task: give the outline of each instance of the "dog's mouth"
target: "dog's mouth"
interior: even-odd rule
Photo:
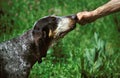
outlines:
[[[76,26],[76,15],[72,15],[68,16],[60,17],[58,21],[58,25],[55,31],[54,39],[58,40],[58,39],[62,38],[68,33],[73,30]]]
[[[65,31],[61,32],[58,36],[61,38],[62,38],[68,33],[74,29],[75,29],[76,25],[75,23],[72,27],[71,25],[71,28]]]
[[[55,36],[55,40],[58,40],[65,37],[66,33],[67,34],[71,31],[75,29],[76,25],[77,24],[75,24],[71,26],[70,29],[67,30],[59,33],[57,36],[56,38]]]

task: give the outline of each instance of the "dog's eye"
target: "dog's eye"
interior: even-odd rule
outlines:
[[[40,30],[40,28],[38,27],[36,27],[35,30]]]
[[[40,30],[40,28],[37,28],[37,30]]]

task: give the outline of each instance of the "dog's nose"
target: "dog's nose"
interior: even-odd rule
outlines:
[[[75,15],[71,15],[67,16],[66,17],[71,19],[75,21],[77,21],[77,15],[73,14]]]
[[[71,15],[71,18],[75,20],[76,20],[77,16],[75,15]]]

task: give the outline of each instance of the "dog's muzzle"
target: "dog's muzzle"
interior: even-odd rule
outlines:
[[[76,27],[77,17],[76,15],[71,15],[67,16],[64,17],[71,19],[71,27],[70,25],[71,28],[70,29],[72,30]]]
[[[70,15],[68,16],[64,16],[59,19],[58,26],[55,32],[56,32],[55,38],[59,39],[60,38],[64,37],[67,33],[71,31],[76,27],[77,17],[76,15]]]

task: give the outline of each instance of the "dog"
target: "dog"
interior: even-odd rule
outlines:
[[[34,24],[33,28],[24,33],[23,35],[5,42],[2,42],[0,45],[0,78],[28,78],[30,71],[30,70],[34,64],[38,61],[40,64],[42,61],[42,57],[45,57],[48,49],[50,45],[51,45],[53,41],[56,41],[62,38],[69,32],[75,28],[76,24],[76,15],[71,15],[69,16],[65,16],[61,17],[57,16],[48,16],[40,19]]]

